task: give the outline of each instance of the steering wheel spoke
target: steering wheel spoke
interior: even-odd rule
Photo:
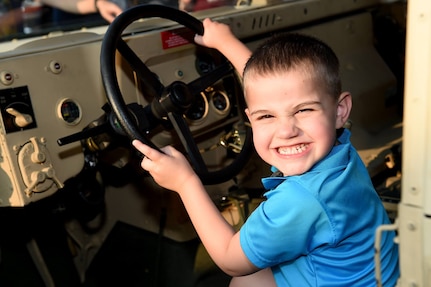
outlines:
[[[193,94],[195,96],[208,87],[213,84],[218,80],[230,74],[234,71],[232,64],[229,62],[225,62],[217,67],[213,70],[195,80],[189,83],[188,86],[189,89]]]
[[[141,60],[123,39],[119,39],[118,46],[117,48],[120,53],[126,60],[131,67],[136,73],[139,78],[142,79],[142,89],[151,97],[156,98],[160,97],[160,96],[163,91],[165,87],[164,86],[155,75]]]
[[[183,116],[173,113],[168,113],[168,117],[177,133],[185,149],[191,163],[193,167],[197,170],[201,172],[207,172],[207,168],[205,163],[202,157],[198,147],[186,122]]]

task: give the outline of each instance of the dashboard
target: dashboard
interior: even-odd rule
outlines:
[[[98,118],[103,116],[106,98],[100,74],[99,58],[103,34],[89,31],[49,37],[28,42],[1,54],[0,89],[2,128],[2,147],[1,176],[3,184],[0,194],[3,206],[23,206],[51,195],[61,188],[66,180],[79,173],[84,165],[84,156],[80,141],[59,145],[58,141],[70,135],[81,132],[92,124],[97,126]],[[380,156],[374,148],[395,144],[401,135],[393,132],[398,130],[395,107],[386,107],[389,98],[396,93],[396,84],[394,76],[374,49],[369,31],[372,25],[370,15],[365,13],[305,29],[329,42],[338,53],[343,65],[343,82],[355,97],[355,108],[352,116],[355,130],[354,139],[366,162],[372,164],[373,158]],[[176,32],[180,29],[167,21],[149,19],[133,24],[126,33],[127,43],[163,84],[179,80],[187,83],[198,77],[221,61],[216,53],[195,45]],[[228,23],[239,38],[252,39],[247,44],[252,47],[259,42],[255,37],[264,37],[269,31],[288,29],[337,14],[367,8],[377,1],[353,2],[345,7],[334,4],[324,11],[320,9],[323,4],[318,1],[295,1],[278,6],[233,9],[219,12],[218,20]],[[233,91],[226,91],[225,87],[211,87],[201,93],[186,116],[194,130],[203,130],[229,118],[236,117],[231,112]],[[117,63],[119,68],[118,81],[126,102],[135,102],[142,106],[151,101],[142,90],[141,83],[127,63],[119,59]],[[369,141],[370,134],[380,134],[379,127],[392,121],[396,125],[390,130],[385,129],[393,138],[382,135]],[[384,95],[365,116],[361,110],[369,107],[367,103],[379,93]],[[170,143],[170,133],[162,132],[154,139],[162,146]],[[372,63],[371,75],[367,63]],[[237,92],[241,90],[238,86],[233,88]]]

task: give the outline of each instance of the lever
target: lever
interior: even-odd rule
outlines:
[[[110,130],[110,127],[108,123],[104,123],[104,124],[99,125],[82,131],[59,139],[58,138],[57,143],[60,147],[61,146],[85,139],[89,138],[96,135],[101,134]]]
[[[31,115],[22,113],[17,110],[13,108],[8,108],[7,107],[6,112],[15,117],[15,123],[17,127],[23,128],[33,123],[33,119]]]

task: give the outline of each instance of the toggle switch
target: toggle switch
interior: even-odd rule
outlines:
[[[23,128],[33,123],[33,119],[30,115],[22,113],[17,110],[13,108],[8,108],[7,107],[6,112],[15,117],[14,121],[16,126]]]

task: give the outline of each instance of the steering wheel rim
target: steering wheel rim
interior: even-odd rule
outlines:
[[[120,89],[117,77],[115,60],[116,52],[119,46],[128,49],[127,45],[122,39],[122,33],[130,24],[139,19],[157,17],[168,19],[176,22],[190,29],[201,36],[204,31],[202,22],[185,12],[170,7],[158,5],[147,5],[145,4],[136,6],[125,11],[118,16],[110,25],[103,39],[102,44],[100,58],[100,66],[102,79],[108,101],[116,118],[126,134],[131,140],[137,139],[150,146],[158,150],[161,150],[141,132],[137,126],[136,121],[130,113],[125,102]],[[240,153],[235,158],[231,164],[219,170],[213,171],[206,170],[199,165],[193,166],[196,172],[204,184],[216,184],[227,181],[232,178],[240,172],[250,157],[253,147],[251,139],[251,128],[246,127],[246,139]],[[170,115],[171,122],[175,119],[175,116]],[[196,153],[197,147],[197,143],[192,152]]]

